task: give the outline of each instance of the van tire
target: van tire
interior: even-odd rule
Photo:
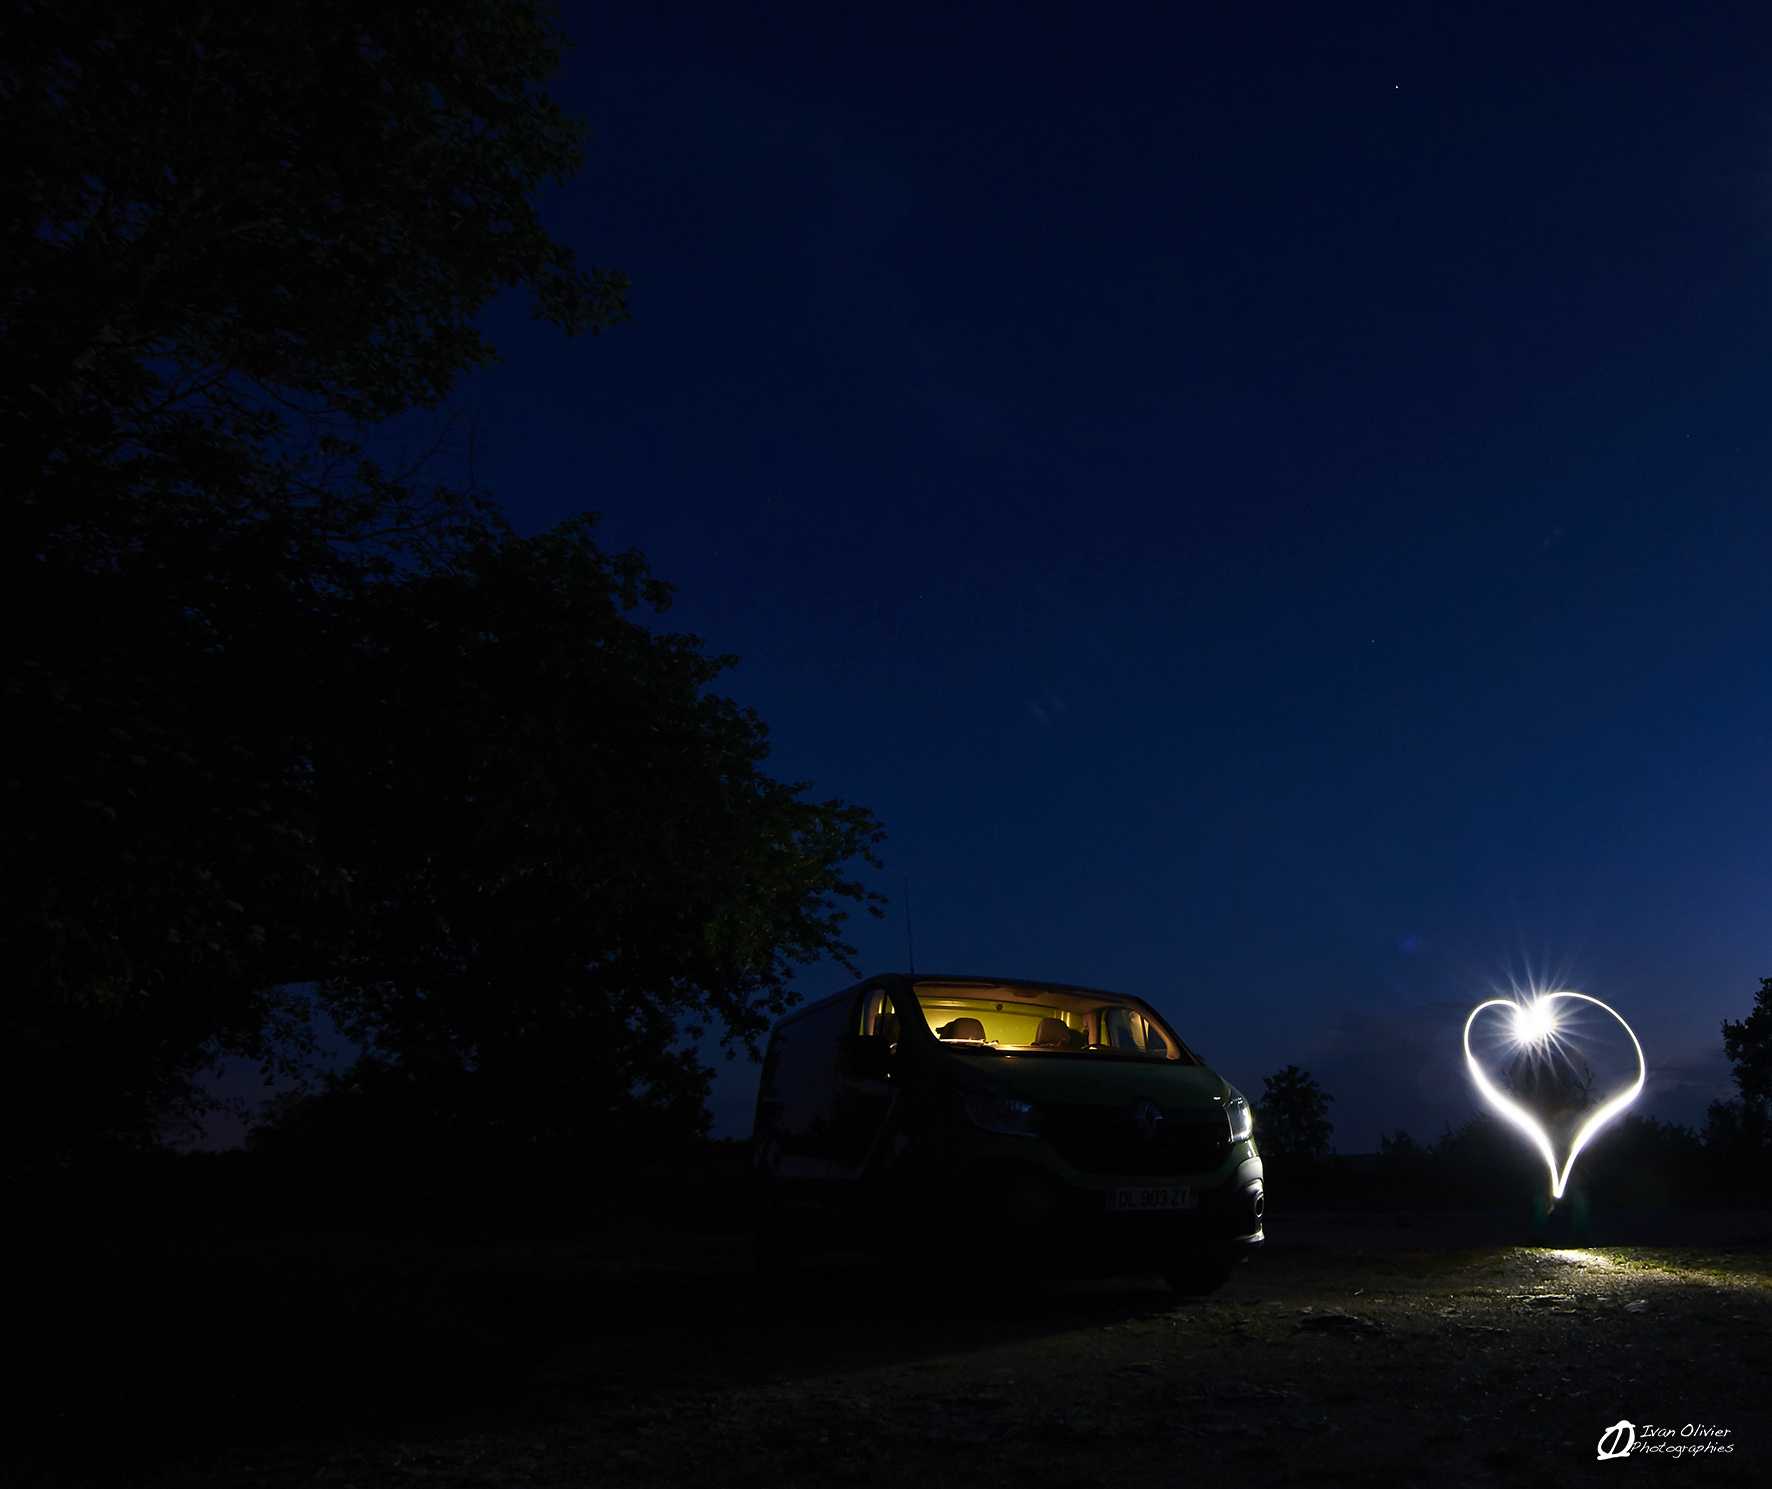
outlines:
[[[784,1238],[770,1230],[760,1229],[753,1235],[752,1256],[752,1271],[761,1278],[776,1278],[789,1274],[796,1269],[801,1258],[800,1251],[788,1244]]]
[[[778,1205],[765,1198],[759,1202],[759,1212],[752,1239],[752,1270],[761,1277],[778,1277],[794,1271],[809,1248],[801,1237],[797,1235]]]
[[[919,1286],[927,1284],[953,1255],[955,1242],[951,1225],[943,1225],[937,1218],[937,1208],[930,1203],[928,1196],[908,1187],[898,1189],[890,1196],[882,1221],[883,1247],[892,1271],[910,1285]]]

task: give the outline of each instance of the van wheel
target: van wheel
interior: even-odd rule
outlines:
[[[1203,1296],[1216,1291],[1229,1279],[1234,1263],[1230,1261],[1205,1263],[1195,1262],[1174,1264],[1164,1267],[1162,1274],[1170,1289],[1181,1296]]]
[[[786,1242],[785,1238],[767,1229],[759,1229],[753,1236],[752,1259],[753,1272],[762,1277],[778,1277],[791,1272],[797,1267],[801,1257],[800,1251]]]
[[[899,1192],[889,1197],[883,1221],[884,1248],[891,1270],[915,1287],[928,1282],[943,1262],[951,1258],[954,1249],[950,1231],[938,1224],[924,1196]]]
[[[807,1250],[775,1205],[765,1202],[761,1207],[752,1242],[752,1269],[761,1276],[779,1276],[795,1269]]]

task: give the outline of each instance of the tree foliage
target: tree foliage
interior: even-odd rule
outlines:
[[[1317,1158],[1327,1153],[1334,1126],[1326,1119],[1333,1097],[1322,1091],[1312,1076],[1295,1065],[1290,1065],[1263,1081],[1263,1094],[1256,1108],[1256,1134],[1263,1153],[1282,1158]]]
[[[316,760],[323,834],[357,870],[352,892],[364,907],[361,932],[331,975],[328,1004],[348,1030],[376,1048],[473,1067],[535,1131],[557,1132],[606,1120],[654,1085],[681,1093],[701,1069],[674,1041],[712,1025],[726,1045],[750,1043],[785,1006],[793,964],[852,953],[839,937],[845,903],[865,903],[866,891],[842,869],[880,837],[870,814],[835,800],[818,804],[765,772],[766,730],[755,714],[708,689],[730,658],[707,656],[694,636],[653,633],[627,616],[640,603],[667,599],[634,555],[605,556],[582,519],[533,540],[486,543],[452,567],[379,592],[367,641],[354,658],[339,718],[350,726],[324,738]]]
[[[1725,1055],[1730,1063],[1738,1095],[1730,1100],[1714,1102],[1708,1108],[1704,1142],[1719,1163],[1728,1165],[1730,1187],[1747,1192],[1762,1204],[1772,1187],[1772,978],[1762,979],[1751,1010],[1743,1020],[1722,1022]]]
[[[416,545],[436,554],[489,516],[468,494],[371,461],[356,436],[364,422],[442,399],[460,373],[494,357],[471,318],[502,287],[523,286],[569,332],[622,317],[622,278],[578,266],[538,223],[536,190],[577,166],[582,129],[541,91],[560,58],[561,36],[534,6],[502,0],[263,6],[62,1],[9,7],[0,30],[0,135],[5,222],[0,237],[0,584],[8,598],[7,703],[33,726],[13,742],[8,837],[31,845],[7,879],[8,949],[73,1000],[109,1002],[196,982],[273,980],[299,974],[308,909],[341,885],[314,850],[305,804],[305,716],[339,608]]]
[[[204,1052],[299,1053],[301,1009],[279,990],[312,982],[359,1037],[404,1058],[450,1059],[515,1093],[535,1083],[540,1050],[612,1051],[599,1090],[672,1083],[678,1027],[711,1018],[741,1042],[783,998],[789,963],[840,951],[837,901],[860,893],[838,868],[874,837],[872,819],[766,777],[762,725],[706,690],[723,665],[687,636],[654,636],[624,613],[669,598],[635,555],[603,555],[584,520],[543,539],[519,540],[471,480],[444,479],[435,461],[377,456],[375,421],[440,405],[462,374],[497,358],[473,321],[492,296],[515,288],[569,335],[625,320],[625,277],[579,263],[540,225],[538,192],[579,167],[584,129],[546,95],[565,43],[549,8],[529,0],[182,5],[166,0],[26,0],[0,21],[0,582],[9,642],[0,684],[13,724],[0,745],[0,946],[13,981],[5,1018],[8,1103],[44,1152],[68,1135],[144,1137],[178,1105]]]
[[[1772,1101],[1772,978],[1762,979],[1751,1010],[1745,1020],[1723,1022],[1722,1029],[1726,1056],[1731,1064],[1733,1077],[1743,1101],[1764,1104]]]
[[[1404,1130],[1381,1136],[1376,1168],[1366,1176],[1365,1202],[1376,1208],[1411,1206],[1464,1209],[1525,1207],[1548,1188],[1543,1160],[1512,1125],[1486,1112],[1475,1114],[1427,1144],[1416,1141]],[[1591,1196],[1596,1206],[1633,1208],[1674,1204],[1714,1205],[1734,1198],[1718,1189],[1697,1132],[1630,1111],[1604,1128],[1583,1152],[1573,1173],[1573,1191]],[[1344,1174],[1336,1178],[1337,1187],[1346,1187]]]

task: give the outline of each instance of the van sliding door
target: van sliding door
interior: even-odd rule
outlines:
[[[829,1173],[833,1135],[832,1112],[839,1059],[855,1008],[852,998],[833,1005],[815,1009],[780,1026],[772,1038],[764,1070],[764,1091],[759,1107],[759,1140],[771,1145],[773,1175],[784,1180],[823,1180]]]

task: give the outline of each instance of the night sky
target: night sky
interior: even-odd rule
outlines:
[[[1336,1145],[1363,1152],[1400,1125],[1425,1138],[1475,1106],[1456,1053],[1464,1010],[1497,987],[1534,977],[1604,997],[1632,1020],[1652,1063],[1646,1110],[1691,1123],[1728,1087],[1718,1021],[1745,1014],[1772,952],[1772,11],[1762,4],[1372,5],[642,4],[566,5],[578,46],[556,95],[597,129],[588,170],[549,198],[550,226],[587,260],[631,273],[636,325],[568,343],[513,302],[487,318],[507,363],[463,388],[485,436],[479,470],[526,532],[599,508],[606,545],[638,547],[682,592],[663,623],[744,658],[724,687],[771,724],[775,773],[874,809],[888,827],[885,922],[852,921],[864,972],[905,966],[901,878],[909,875],[918,969],[1049,978],[1141,994],[1246,1092],[1288,1062],[1307,1066],[1335,1097]],[[717,1133],[748,1133],[756,1067],[736,1066],[716,1091]],[[820,966],[797,984],[816,997],[851,980]]]

